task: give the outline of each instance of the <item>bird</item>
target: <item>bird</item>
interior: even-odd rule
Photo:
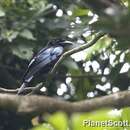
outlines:
[[[22,84],[18,90],[18,95],[22,94],[22,91],[23,93],[25,87],[27,87],[30,82],[36,77],[42,74],[48,74],[53,68],[59,59],[66,50],[70,48],[73,44],[73,42],[62,39],[54,39],[50,41],[49,41],[47,45],[34,55],[30,61],[30,63],[28,65],[27,69],[24,74],[23,76],[22,83]]]

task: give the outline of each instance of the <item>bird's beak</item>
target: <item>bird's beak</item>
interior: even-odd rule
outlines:
[[[70,41],[66,41],[68,40],[64,41],[63,42],[64,45],[69,45],[70,46],[74,45],[74,43]]]

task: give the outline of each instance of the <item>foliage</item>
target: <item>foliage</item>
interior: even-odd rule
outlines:
[[[69,129],[76,130],[87,130],[85,129],[94,130],[115,130],[116,127],[116,130],[124,130],[128,128],[129,130],[129,121],[130,119],[128,115],[129,115],[130,110],[129,108],[125,108],[120,110],[115,109],[111,110],[110,108],[108,109],[103,109],[91,112],[92,113],[76,113],[68,117],[62,112],[58,112],[50,116],[49,114],[46,119],[48,123],[49,121],[49,124],[45,123],[34,127],[32,130],[42,130],[46,129],[46,125],[49,127],[47,127],[48,129],[46,130],[65,130]],[[100,124],[97,123],[100,122]],[[124,120],[124,125],[123,123]],[[108,124],[107,122],[108,120]]]
[[[101,39],[91,47],[84,50],[73,55],[59,66],[56,73],[63,76],[56,76],[51,80],[47,81],[45,94],[49,96],[61,97],[63,99],[72,101],[101,96],[124,90],[128,90],[130,85],[129,77],[130,79],[130,55],[129,44],[130,36],[129,38],[130,28],[130,0],[125,0],[121,1],[113,0],[114,3],[111,4],[112,1],[106,0],[110,2],[103,3],[99,0],[92,1],[88,0],[77,1],[69,0],[71,1],[61,0],[58,1],[54,0],[1,0],[0,3],[0,86],[6,88],[16,88],[20,86],[22,77],[26,69],[30,59],[37,51],[45,46],[49,40],[56,38],[65,38],[75,42],[75,46],[79,46],[88,42],[99,32],[104,32],[108,34]],[[74,114],[70,119],[65,114],[61,113],[54,115],[48,119],[49,124],[46,123],[35,128],[32,129],[37,130],[41,130],[43,126],[46,130],[55,129],[60,129],[64,130],[69,125],[67,120],[70,120],[72,129],[87,129],[85,128],[80,128],[79,122],[82,122],[82,119],[91,117],[97,120],[110,119],[113,117],[107,115],[107,111],[97,111],[95,115],[93,113],[89,113],[82,115],[78,115]],[[115,116],[116,120],[126,119],[130,120],[129,117],[126,116],[130,108],[122,110],[124,114],[120,118]],[[2,120],[9,123],[7,120],[10,114],[6,114]],[[29,85],[34,87],[39,81],[35,81]],[[23,125],[30,127],[30,122]],[[27,128],[22,125],[19,125],[19,128]],[[45,80],[42,76],[40,82]],[[60,122],[61,119],[61,124],[58,124],[56,121]],[[68,75],[72,76],[72,78],[66,76]]]

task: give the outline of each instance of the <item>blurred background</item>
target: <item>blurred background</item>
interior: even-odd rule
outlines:
[[[19,87],[22,81],[22,77],[32,56],[47,44],[51,40],[57,38],[64,38],[72,41],[75,43],[75,47],[85,44],[94,38],[99,32],[103,32],[107,34],[99,40],[93,46],[75,54],[65,60],[58,67],[56,76],[53,77],[53,80],[47,80],[47,84],[41,89],[43,95],[54,96],[54,97],[63,98],[64,100],[75,101],[106,95],[120,91],[130,89],[130,52],[129,48],[130,46],[129,42],[130,38],[129,36],[130,32],[130,0],[124,0],[120,1],[116,0],[98,0],[93,1],[87,0],[50,0],[0,0],[0,87],[8,89],[15,89]],[[10,115],[7,119],[4,112],[0,112],[1,117],[0,122],[4,123],[0,128],[3,130],[5,127],[7,129],[10,123],[7,120],[10,120]],[[35,87],[39,82],[38,80],[29,85]],[[27,123],[28,125],[32,124],[22,120],[18,121],[16,117],[17,122]],[[14,124],[14,130],[20,127],[19,123],[17,128]],[[44,76],[40,81],[45,81]]]

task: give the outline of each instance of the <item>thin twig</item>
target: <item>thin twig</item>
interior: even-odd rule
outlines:
[[[61,75],[51,74],[52,78],[54,76],[57,78],[68,78],[77,79],[81,78],[79,79],[84,78],[90,78],[88,77],[96,78],[100,78],[104,75],[92,75],[88,74],[74,75]],[[39,90],[42,86],[42,84],[39,84],[33,87],[29,87],[25,88],[24,89],[23,93],[27,93],[31,92],[31,94],[37,92],[35,91],[39,91]],[[8,89],[1,87],[0,88],[0,93],[5,93],[16,94],[19,90],[19,88],[15,89]],[[44,77],[48,77],[48,73],[47,75],[44,75]],[[105,75],[103,76],[107,77],[107,75]]]
[[[73,54],[88,48],[95,44],[99,39],[105,35],[105,33],[100,33],[96,35],[94,39],[86,44],[80,46],[68,51],[63,54],[55,65],[50,73],[52,73],[50,74],[54,73],[58,65],[67,57]]]
[[[66,52],[63,54],[55,65],[50,73],[51,76],[55,71],[58,65],[67,57],[75,53],[83,50],[90,47],[96,43],[99,39],[105,35],[105,33],[100,33],[98,34],[97,34],[95,38],[91,41],[86,44],[82,45],[79,47],[78,47]],[[4,93],[6,92],[9,93],[17,93],[19,89],[13,90],[1,89],[0,91]],[[38,86],[34,87],[29,87],[24,89],[25,92],[28,91],[32,90],[33,92],[31,93],[33,93],[38,90],[37,87]],[[84,78],[86,76],[77,76],[79,78],[80,77]],[[72,76],[74,77],[71,76],[67,76],[69,77],[76,78],[76,76]]]
[[[0,87],[0,93],[4,93],[9,94],[7,93],[11,94],[15,94],[18,93],[19,89],[20,88],[14,89],[6,89],[2,87]],[[36,91],[40,89],[42,85],[40,84],[39,84],[34,87],[30,87],[24,88],[23,93],[26,94],[24,93],[29,93],[33,91]]]

